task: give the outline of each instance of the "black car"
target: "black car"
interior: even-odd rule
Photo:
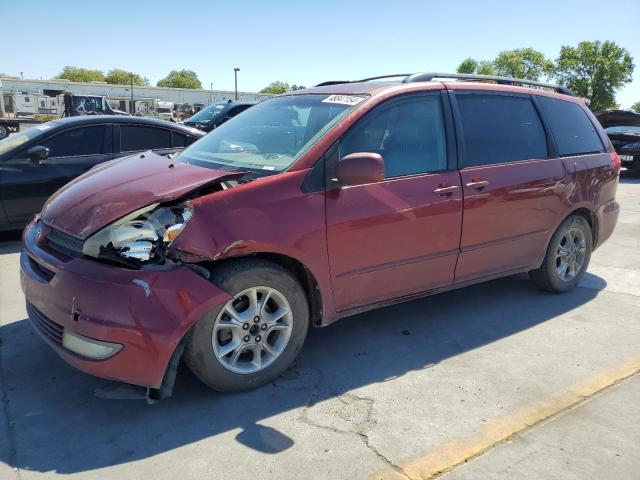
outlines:
[[[223,123],[247,109],[256,103],[227,101],[213,104],[206,107],[199,111],[190,118],[184,121],[183,124],[189,126],[199,129],[205,132],[209,132]]]
[[[605,130],[621,160],[623,166],[637,174],[640,174],[640,114],[631,111],[619,110],[608,110],[604,111],[596,112],[595,115]]]
[[[47,198],[69,181],[100,163],[120,157],[149,150],[164,155],[180,151],[204,135],[201,131],[174,123],[149,118],[101,115],[64,118],[38,125],[0,140],[0,230],[15,230],[24,227],[31,215],[40,211]]]

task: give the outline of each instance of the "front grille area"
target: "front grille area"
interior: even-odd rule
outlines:
[[[31,304],[27,302],[27,312],[33,326],[44,336],[57,345],[62,345],[62,340],[64,328],[62,326],[51,320],[38,310]]]
[[[52,249],[64,254],[75,257],[82,256],[84,241],[55,229],[49,228],[45,237],[47,245]]]
[[[29,265],[36,274],[47,283],[51,281],[55,275],[55,273],[37,262],[30,256],[28,256]]]

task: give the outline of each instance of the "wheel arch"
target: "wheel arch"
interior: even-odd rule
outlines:
[[[286,270],[296,278],[302,286],[305,292],[309,306],[310,319],[313,326],[318,327],[322,325],[324,310],[324,304],[321,290],[318,282],[315,276],[310,269],[299,260],[290,256],[284,254],[272,252],[256,252],[245,255],[240,255],[227,257],[216,261],[208,261],[198,264],[210,271],[223,263],[236,261],[240,259],[253,258],[259,258],[271,262],[280,266]]]
[[[594,212],[590,209],[584,206],[581,206],[571,211],[568,215],[564,217],[558,225],[558,226],[568,218],[572,215],[576,214],[582,216],[588,223],[591,229],[592,235],[593,249],[595,249],[597,245],[598,233],[598,221],[597,217]]]

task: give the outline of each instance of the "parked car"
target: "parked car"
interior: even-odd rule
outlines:
[[[32,215],[40,211],[47,198],[68,182],[100,163],[120,157],[150,150],[162,155],[179,152],[205,134],[198,130],[163,121],[134,117],[99,115],[89,115],[61,119],[38,125],[0,141],[0,230],[14,230],[23,228]]]
[[[577,285],[588,266],[591,252],[611,236],[620,210],[615,198],[620,167],[618,156],[584,100],[557,86],[554,92],[520,86],[491,84],[488,77],[451,75],[459,80],[434,81],[442,74],[414,74],[399,82],[334,82],[268,99],[220,126],[172,160],[153,155],[96,168],[57,192],[25,230],[20,272],[31,322],[44,339],[63,359],[85,372],[148,388],[151,396],[161,397],[169,393],[181,358],[206,385],[221,391],[249,390],[273,380],[291,364],[302,346],[309,327],[326,325],[351,314],[520,272],[529,272],[535,285],[550,292],[567,292]]]
[[[250,107],[255,103],[227,101],[213,104],[199,111],[190,118],[184,121],[184,124],[204,131],[209,132]]]
[[[595,115],[609,137],[616,151],[620,156],[622,165],[636,174],[640,174],[640,114],[631,111],[619,110],[609,110],[605,111],[596,112]]]

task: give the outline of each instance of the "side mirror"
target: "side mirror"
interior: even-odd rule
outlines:
[[[34,146],[28,151],[29,165],[33,167],[39,166],[41,161],[45,159],[49,156],[50,149],[46,147],[42,146]]]
[[[385,172],[384,159],[380,154],[367,152],[356,152],[348,155],[341,159],[337,166],[336,179],[342,186],[351,186],[382,182],[385,178]]]

